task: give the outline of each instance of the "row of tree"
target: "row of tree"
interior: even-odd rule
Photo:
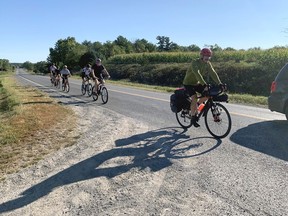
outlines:
[[[186,47],[178,45],[171,41],[169,37],[159,36],[155,39],[159,40],[156,45],[153,44],[144,39],[140,39],[133,42],[129,41],[121,35],[116,40],[103,43],[86,41],[79,43],[72,37],[58,40],[53,48],[50,48],[50,53],[46,61],[37,62],[35,65],[30,62],[24,62],[23,67],[36,72],[48,73],[48,68],[53,62],[59,67],[67,64],[72,73],[78,72],[88,63],[94,63],[96,57],[102,58],[111,75],[115,79],[127,79],[138,82],[143,82],[147,84],[168,85],[178,86],[182,84],[183,75],[187,69],[187,64],[194,58],[199,56],[200,47],[196,45],[191,45]],[[225,82],[232,83],[230,90],[237,92],[253,94],[266,95],[268,91],[271,81],[282,65],[286,62],[288,54],[288,47],[276,47],[266,50],[262,50],[259,48],[252,48],[248,50],[236,50],[230,47],[223,49],[216,44],[214,45],[204,45],[214,50],[213,60],[213,64]],[[179,74],[175,77],[175,70]],[[265,75],[260,77],[259,73]],[[266,77],[264,81],[260,79]],[[236,79],[231,80],[232,77]]]
[[[93,42],[85,40],[81,43],[77,42],[74,37],[68,37],[65,39],[59,39],[55,44],[54,48],[49,48],[49,56],[47,57],[47,61],[43,61],[33,64],[28,61],[24,63],[24,67],[30,70],[33,70],[37,72],[42,72],[47,71],[49,66],[53,63],[61,67],[65,64],[73,71],[78,71],[88,63],[93,63],[97,57],[106,60],[111,57],[117,55],[121,54],[142,53],[165,52],[187,52],[200,51],[200,47],[194,44],[187,46],[181,46],[171,41],[169,37],[163,36],[156,36],[157,43],[153,44],[144,39],[138,39],[132,42],[122,36],[118,36],[114,41],[108,41],[104,43],[98,42]],[[230,47],[223,49],[216,44],[214,45],[204,45],[210,47],[214,51],[229,50],[227,51],[236,50]],[[255,49],[261,49],[259,48],[252,48]]]

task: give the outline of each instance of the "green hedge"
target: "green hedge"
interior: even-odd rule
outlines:
[[[261,50],[239,51],[227,51],[215,52],[211,61],[221,80],[228,84],[230,92],[257,95],[268,96],[270,92],[270,85],[279,71],[287,61],[288,57],[288,49],[275,49],[263,51]],[[136,82],[146,84],[166,86],[181,86],[186,71],[191,60],[198,57],[200,53],[192,52],[178,52],[176,53],[153,53],[137,54],[117,55],[112,57],[105,63],[113,79],[127,79]]]

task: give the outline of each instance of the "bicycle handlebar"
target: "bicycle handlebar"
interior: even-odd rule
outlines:
[[[203,96],[216,96],[221,94],[222,93],[227,91],[227,84],[220,84],[217,86],[209,84],[207,84],[204,86],[208,88],[208,91],[204,90],[201,94]]]

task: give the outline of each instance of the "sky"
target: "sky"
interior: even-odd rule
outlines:
[[[262,49],[267,49],[277,46],[288,46],[288,0],[282,0],[177,0],[60,0],[0,0],[0,59],[8,59],[10,63],[21,63],[28,61],[34,63],[47,60],[50,48],[54,48],[58,40],[73,37],[81,44],[84,40],[103,43],[116,40],[119,35],[132,42],[138,39],[144,39],[151,43],[157,45],[157,36],[169,37],[170,41],[182,46],[188,46],[194,44],[202,48],[208,45],[217,45],[222,48],[246,49],[258,47]]]

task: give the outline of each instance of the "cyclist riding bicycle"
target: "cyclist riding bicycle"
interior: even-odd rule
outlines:
[[[210,77],[216,83],[220,85],[223,83],[220,80],[218,75],[214,69],[210,61],[210,59],[212,55],[212,51],[208,48],[203,48],[200,52],[200,58],[193,60],[190,66],[186,72],[186,74],[183,81],[183,84],[187,92],[191,98],[191,118],[192,122],[195,127],[199,127],[200,126],[197,122],[198,120],[196,116],[197,112],[197,93],[202,93],[208,90],[207,83],[204,79],[203,76],[205,77],[209,84],[211,82]],[[203,97],[199,99],[198,104],[202,103],[208,99],[207,97]]]
[[[104,83],[105,82],[103,77],[107,77],[110,78],[110,76],[108,72],[102,63],[100,58],[98,58],[97,57],[96,62],[92,67],[92,78],[95,83],[94,94],[97,94],[97,90],[100,83]]]
[[[62,79],[62,85],[63,85],[65,80],[67,80],[67,83],[69,86],[68,77],[71,76],[71,74],[69,70],[66,65],[64,65],[62,70],[60,72]]]
[[[49,68],[50,76],[51,83],[53,79],[54,81],[56,77],[56,72],[57,68],[55,64],[54,62]]]
[[[85,84],[85,80],[89,80],[91,75],[92,75],[92,71],[91,66],[92,65],[88,64],[82,69],[82,73],[81,75],[82,79],[82,83]]]

